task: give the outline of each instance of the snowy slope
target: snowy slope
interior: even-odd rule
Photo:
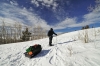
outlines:
[[[50,47],[49,45],[48,47],[48,38],[37,40],[30,41],[18,43],[8,44],[4,45],[0,45],[0,66],[100,66],[100,28],[96,28],[94,32],[94,29],[90,29],[88,30],[89,36],[89,43],[84,43],[80,38],[79,40],[79,36],[82,36],[82,32],[84,32],[82,30],[68,33],[63,34],[53,38],[53,42],[54,46]],[[42,50],[38,55],[31,59],[25,57],[23,53],[24,53],[27,48],[32,45],[34,45],[35,44],[41,44],[42,46]],[[95,35],[96,33],[96,37]]]

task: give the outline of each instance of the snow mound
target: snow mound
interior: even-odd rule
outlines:
[[[94,32],[94,28],[91,29],[88,29],[88,33],[89,43],[84,43],[80,38],[79,40],[79,36],[81,37],[83,34],[82,33],[84,30],[77,31],[63,34],[53,38],[53,42],[54,46],[52,46],[52,47],[48,45],[48,38],[36,40],[24,42],[10,44],[0,45],[0,66],[100,66],[100,43],[99,45],[100,41],[100,28],[96,28]],[[31,59],[28,58],[23,55],[25,54],[23,54],[28,47],[32,45],[34,45],[35,44],[41,44],[42,46],[42,50],[38,55]]]

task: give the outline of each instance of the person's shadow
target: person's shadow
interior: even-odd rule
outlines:
[[[33,58],[42,57],[48,54],[50,50],[43,50]]]
[[[77,40],[71,40],[69,41],[64,42],[60,43],[57,44],[63,44],[73,42]]]

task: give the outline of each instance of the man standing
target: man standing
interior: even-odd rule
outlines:
[[[49,46],[54,46],[52,44],[53,34],[57,35],[53,30],[53,28],[51,28],[48,32],[49,42]]]

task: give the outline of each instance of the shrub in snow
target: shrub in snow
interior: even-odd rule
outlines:
[[[89,41],[88,31],[89,30],[85,29],[84,30],[78,33],[78,39],[83,41],[84,43],[88,43]]]
[[[85,30],[84,33],[84,42],[87,43],[89,42],[88,31],[89,30]]]
[[[70,58],[72,55],[72,46],[71,45],[66,48],[69,50]]]

